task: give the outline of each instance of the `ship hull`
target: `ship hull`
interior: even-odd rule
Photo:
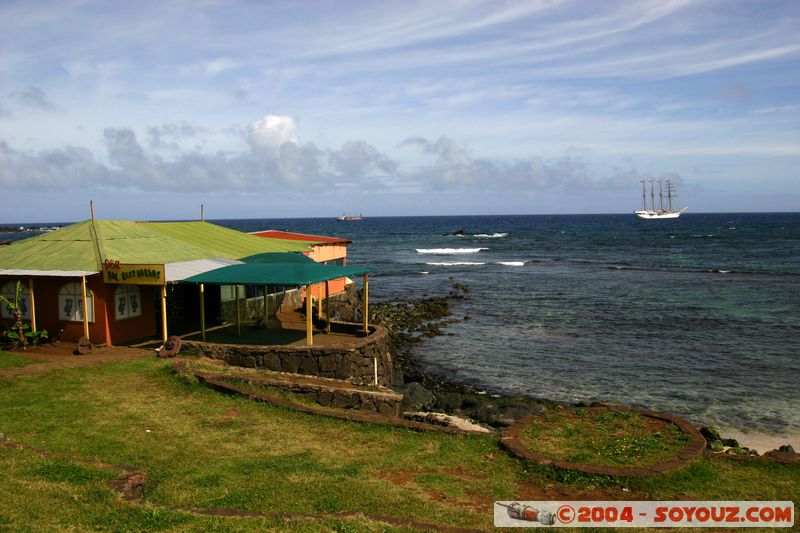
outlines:
[[[666,212],[650,211],[635,211],[634,214],[637,217],[643,219],[671,219],[678,218],[682,214],[683,210],[679,211]]]

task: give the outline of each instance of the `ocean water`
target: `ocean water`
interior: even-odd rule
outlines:
[[[220,222],[242,231],[267,227],[348,237],[356,241],[349,248],[349,263],[374,267],[370,287],[373,299],[390,300],[445,293],[455,280],[471,286],[469,298],[454,304],[454,314],[472,319],[447,327],[447,335],[428,340],[416,352],[427,368],[491,392],[508,393],[567,402],[596,401],[616,402],[680,414],[697,423],[771,434],[800,434],[800,214],[697,214],[687,213],[677,220],[643,221],[629,215],[549,216],[413,217],[370,218],[349,222],[321,219]],[[445,235],[464,229],[464,236]]]
[[[369,217],[362,221],[339,222],[334,219],[221,220],[215,222],[238,230],[279,229],[352,238],[348,263],[372,266],[370,289],[373,300],[390,301],[445,293],[455,281],[471,286],[469,297],[453,304],[454,315],[471,319],[446,327],[447,335],[425,341],[416,352],[426,368],[486,390],[566,402],[589,401],[615,402],[675,413],[700,424],[775,435],[800,435],[800,214],[685,214],[677,220],[643,221],[628,215],[417,217]],[[463,229],[463,237],[450,234]]]

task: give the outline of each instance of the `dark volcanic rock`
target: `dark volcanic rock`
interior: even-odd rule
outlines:
[[[436,406],[448,413],[453,413],[461,409],[464,402],[464,395],[456,392],[441,392],[436,399]]]
[[[705,438],[707,442],[716,441],[722,441],[722,438],[719,433],[715,428],[711,427],[702,427],[700,430],[701,435]]]
[[[418,382],[408,383],[402,390],[403,396],[404,396],[403,403],[404,409],[413,410],[422,410],[429,409],[433,404],[436,398],[434,394],[420,383]]]

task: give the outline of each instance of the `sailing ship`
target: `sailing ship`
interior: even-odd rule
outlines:
[[[359,221],[364,219],[363,215],[361,214],[354,216],[344,214],[341,216],[337,217],[338,222],[339,221]]]
[[[658,209],[656,209],[654,193],[654,187],[652,179],[645,180],[641,178],[642,188],[642,209],[634,212],[635,217],[646,219],[668,219],[677,218],[689,207],[684,207],[676,211],[672,207],[672,199],[675,195],[670,179],[663,180],[666,184],[666,195],[668,202],[666,210],[664,207],[664,193],[661,179],[656,180],[659,190],[659,200]],[[647,209],[646,191],[647,187],[646,183],[650,183],[650,209]]]

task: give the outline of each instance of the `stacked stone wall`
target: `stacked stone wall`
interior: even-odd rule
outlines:
[[[322,406],[343,409],[353,409],[362,411],[375,412],[386,416],[401,417],[402,396],[386,390],[376,391],[340,387],[333,384],[327,386],[323,384],[301,383],[266,378],[237,376],[221,376],[220,379],[224,382],[239,382],[260,387],[285,391],[299,398],[316,403]]]
[[[228,365],[315,376],[348,381],[356,385],[374,385],[375,368],[377,363],[378,385],[391,387],[393,382],[393,366],[389,348],[389,340],[388,331],[383,326],[370,326],[370,335],[332,346],[233,345],[183,340],[183,350],[223,361]],[[357,330],[357,325],[348,325],[353,331]]]

